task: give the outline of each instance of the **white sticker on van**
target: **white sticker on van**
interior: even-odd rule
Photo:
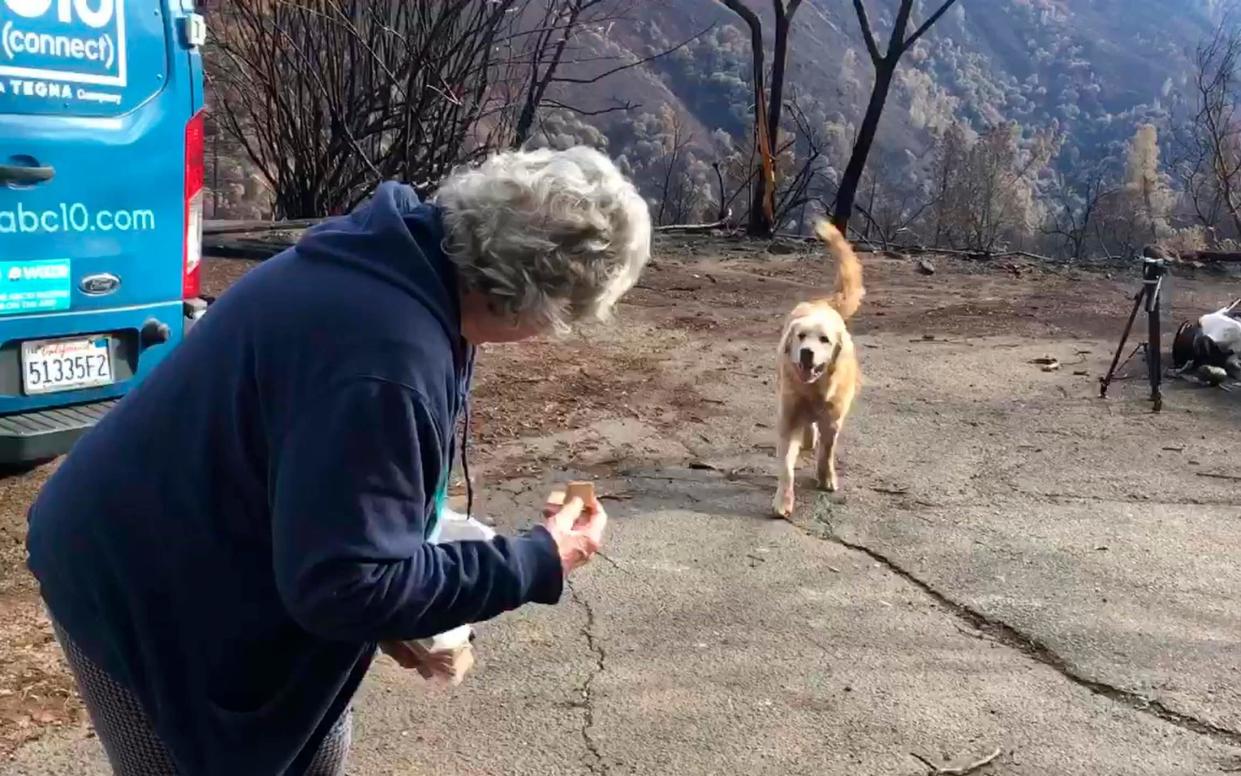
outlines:
[[[55,96],[79,98],[83,89],[69,90],[65,83],[124,88],[127,84],[124,0],[0,0],[0,76],[7,76],[6,91],[26,96],[45,96],[42,92],[57,91]],[[40,85],[37,81],[61,82]]]

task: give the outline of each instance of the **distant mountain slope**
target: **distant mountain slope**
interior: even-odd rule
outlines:
[[[978,128],[1012,119],[1030,128],[1058,125],[1085,159],[1113,150],[1132,134],[1135,123],[1165,119],[1171,103],[1184,92],[1195,45],[1209,30],[1223,0],[962,0],[907,58],[882,129],[880,145],[890,151],[924,145],[929,131],[956,117]],[[599,39],[601,48],[641,55],[674,44],[711,25],[719,25],[703,39],[634,73],[606,82],[608,88],[572,95],[579,100],[621,99],[639,103],[650,113],[669,102],[684,112],[700,141],[717,128],[740,134],[747,131],[749,49],[735,16],[715,0],[645,0],[636,25],[614,25]],[[858,120],[869,92],[871,73],[850,0],[806,0],[797,18],[790,70],[794,91],[817,105],[820,115],[847,125]],[[895,0],[867,0],[878,37],[885,41]],[[770,18],[767,0],[750,0],[751,6]],[[615,116],[598,120],[606,129],[615,126]],[[933,8],[933,0],[922,0],[923,8]]]

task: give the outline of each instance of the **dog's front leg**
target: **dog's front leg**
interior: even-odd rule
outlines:
[[[791,517],[794,507],[794,484],[796,465],[802,448],[803,438],[802,430],[782,419],[777,453],[780,467],[777,491],[773,500],[773,511],[776,516],[786,518]]]
[[[836,469],[835,450],[840,428],[839,423],[833,423],[829,419],[820,420],[820,432],[817,461],[817,484],[820,489],[833,492],[839,489]]]
[[[809,451],[813,451],[817,449],[818,441],[818,423],[809,423],[804,427],[802,439],[804,448]]]

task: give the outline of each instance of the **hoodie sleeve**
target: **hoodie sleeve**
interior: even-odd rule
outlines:
[[[272,538],[276,585],[289,614],[305,629],[326,639],[349,641],[425,638],[468,623],[480,622],[530,602],[554,604],[562,593],[562,568],[553,539],[542,526],[517,537],[436,545],[425,541],[428,502],[443,473],[444,443],[422,398],[407,387],[380,380],[365,379],[348,383],[316,402],[313,411],[301,413],[275,453],[272,484]]]

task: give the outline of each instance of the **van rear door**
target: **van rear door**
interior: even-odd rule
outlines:
[[[35,272],[43,279],[34,299],[20,298],[28,311],[82,310],[151,303],[181,298],[184,154],[181,149],[190,106],[188,95],[182,100],[161,99],[171,82],[169,63],[179,45],[164,6],[133,0],[0,0],[0,111],[4,124],[0,137],[0,211],[0,278]],[[105,294],[77,288],[82,278],[108,274],[120,280],[116,288]],[[14,312],[14,303],[0,300],[0,314]]]
[[[184,31],[193,4],[183,0],[0,0],[0,416],[45,407],[95,401],[120,395],[181,339],[184,296],[197,294],[197,241],[187,239],[189,177],[202,178],[201,158],[192,173],[187,162],[187,137],[201,154],[201,72],[198,57]],[[112,374],[76,370],[84,361],[67,360],[75,375],[40,386],[29,364],[61,354],[67,348],[87,356],[95,349],[110,349]],[[150,323],[167,324],[163,340],[151,343],[140,333]],[[62,339],[41,351],[43,341]]]

